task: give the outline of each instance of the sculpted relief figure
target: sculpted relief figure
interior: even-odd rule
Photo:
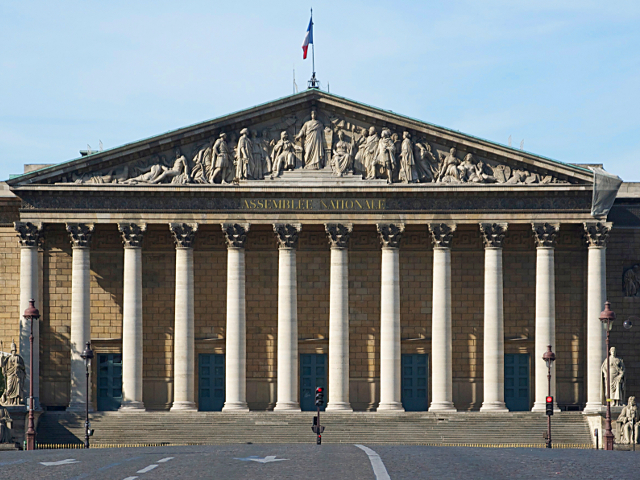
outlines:
[[[638,443],[638,440],[640,428],[640,413],[638,410],[636,403],[635,396],[630,396],[628,399],[628,403],[622,410],[616,422],[618,425],[619,438],[618,442],[622,444],[627,444]]]
[[[391,137],[391,132],[387,129],[383,129],[380,139],[378,143],[378,148],[376,154],[375,163],[379,168],[379,177],[386,176],[387,182],[389,184],[393,183],[393,173],[396,165],[395,144]]]
[[[324,126],[317,118],[316,110],[312,110],[311,115],[311,119],[305,123],[299,133],[295,136],[295,140],[298,141],[304,138],[304,169],[320,169],[324,167],[323,161],[324,157],[323,141],[324,131]]]
[[[0,444],[12,443],[12,435],[9,425],[13,422],[9,414],[6,409],[0,407]]]
[[[613,402],[613,406],[619,406],[621,401],[625,398],[626,388],[625,368],[623,360],[620,358],[616,357],[616,348],[611,346],[609,357],[603,363],[601,368],[602,376],[602,385],[604,385],[604,393],[606,397],[606,383],[607,361],[610,361],[610,389],[611,399]]]
[[[243,128],[240,133],[240,137],[238,141],[236,152],[235,160],[236,167],[235,178],[239,180],[241,179],[254,178],[255,165],[253,155],[253,148],[252,143],[248,136],[249,132],[247,128]]]
[[[295,167],[295,161],[296,161],[294,144],[290,141],[287,132],[283,131],[280,139],[273,149],[272,154],[272,170],[271,177],[272,179],[280,175],[281,171],[286,170],[293,170]]]
[[[451,148],[448,154],[440,153],[441,164],[438,176],[436,180],[437,182],[448,183],[459,183],[461,180],[460,171],[458,168],[461,162],[456,156],[457,148]]]
[[[251,171],[252,179],[256,180],[260,180],[264,178],[265,172],[265,160],[260,140],[258,137],[257,131],[253,130],[251,133],[251,141],[252,149],[253,165]]]
[[[0,358],[0,364],[5,383],[5,388],[0,400],[0,405],[7,406],[15,406],[23,404],[25,396],[25,367],[23,359],[17,353],[17,348],[15,342],[12,342],[11,349],[11,353],[9,356]]]
[[[640,264],[636,264],[624,272],[623,277],[623,286],[625,297],[631,297],[640,296]]]
[[[432,152],[431,147],[426,141],[422,142],[416,142],[414,145],[414,157],[416,164],[416,171],[417,177],[420,182],[433,182],[438,171],[438,162]]]
[[[413,147],[409,133],[405,131],[403,134],[403,139],[401,147],[399,180],[404,183],[415,183],[418,179]]]
[[[331,164],[332,170],[336,175],[341,176],[345,174],[352,173],[353,169],[353,160],[354,140],[352,135],[350,144],[345,141],[345,135],[343,130],[339,130],[338,135],[338,141],[335,146],[331,160]]]
[[[222,183],[228,176],[228,172],[232,166],[231,157],[229,147],[226,141],[227,137],[226,133],[221,133],[219,137],[214,144],[212,151],[212,171],[209,179],[209,183]]]

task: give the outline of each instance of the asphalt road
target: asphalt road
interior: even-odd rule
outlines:
[[[490,449],[452,447],[396,446],[371,445],[360,447],[353,445],[275,445],[188,446],[116,449],[66,450],[43,450],[32,452],[0,452],[0,477],[13,480],[28,479],[107,479],[112,480],[197,479],[346,479],[350,480],[481,479],[640,479],[640,456],[632,452],[608,452],[589,450]]]

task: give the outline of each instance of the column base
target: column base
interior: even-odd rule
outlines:
[[[377,412],[384,413],[402,413],[405,411],[403,407],[401,402],[389,402],[387,403],[380,403],[377,409]]]
[[[509,412],[504,402],[483,402],[479,412],[500,413],[505,413]]]
[[[232,413],[246,413],[250,411],[246,402],[225,402],[221,412]]]
[[[427,412],[448,413],[456,413],[457,411],[452,402],[432,402]]]
[[[325,411],[327,412],[344,413],[352,413],[353,410],[349,402],[333,402],[327,404]]]
[[[118,410],[119,412],[128,413],[137,413],[145,411],[144,403],[140,401],[123,401],[122,405]]]
[[[298,402],[277,402],[276,405],[273,410],[275,412],[282,412],[286,413],[293,412],[301,412],[301,409]]]
[[[582,413],[585,414],[599,414],[605,411],[606,411],[606,407],[600,403],[598,402],[587,402],[587,403]]]
[[[196,405],[195,402],[181,401],[176,401],[178,402],[173,402],[173,404],[170,410],[172,412],[184,412],[197,411]]]

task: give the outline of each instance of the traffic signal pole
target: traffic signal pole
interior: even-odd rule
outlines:
[[[320,407],[321,406],[317,405],[317,423],[318,421],[317,428],[317,445],[321,445],[321,432],[320,413]]]

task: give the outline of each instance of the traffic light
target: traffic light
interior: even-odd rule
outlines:
[[[324,388],[322,387],[317,387],[315,393],[315,404],[317,407],[321,407],[323,405],[324,401]]]
[[[547,396],[546,399],[546,415],[550,416],[553,415],[553,397],[551,396]]]

